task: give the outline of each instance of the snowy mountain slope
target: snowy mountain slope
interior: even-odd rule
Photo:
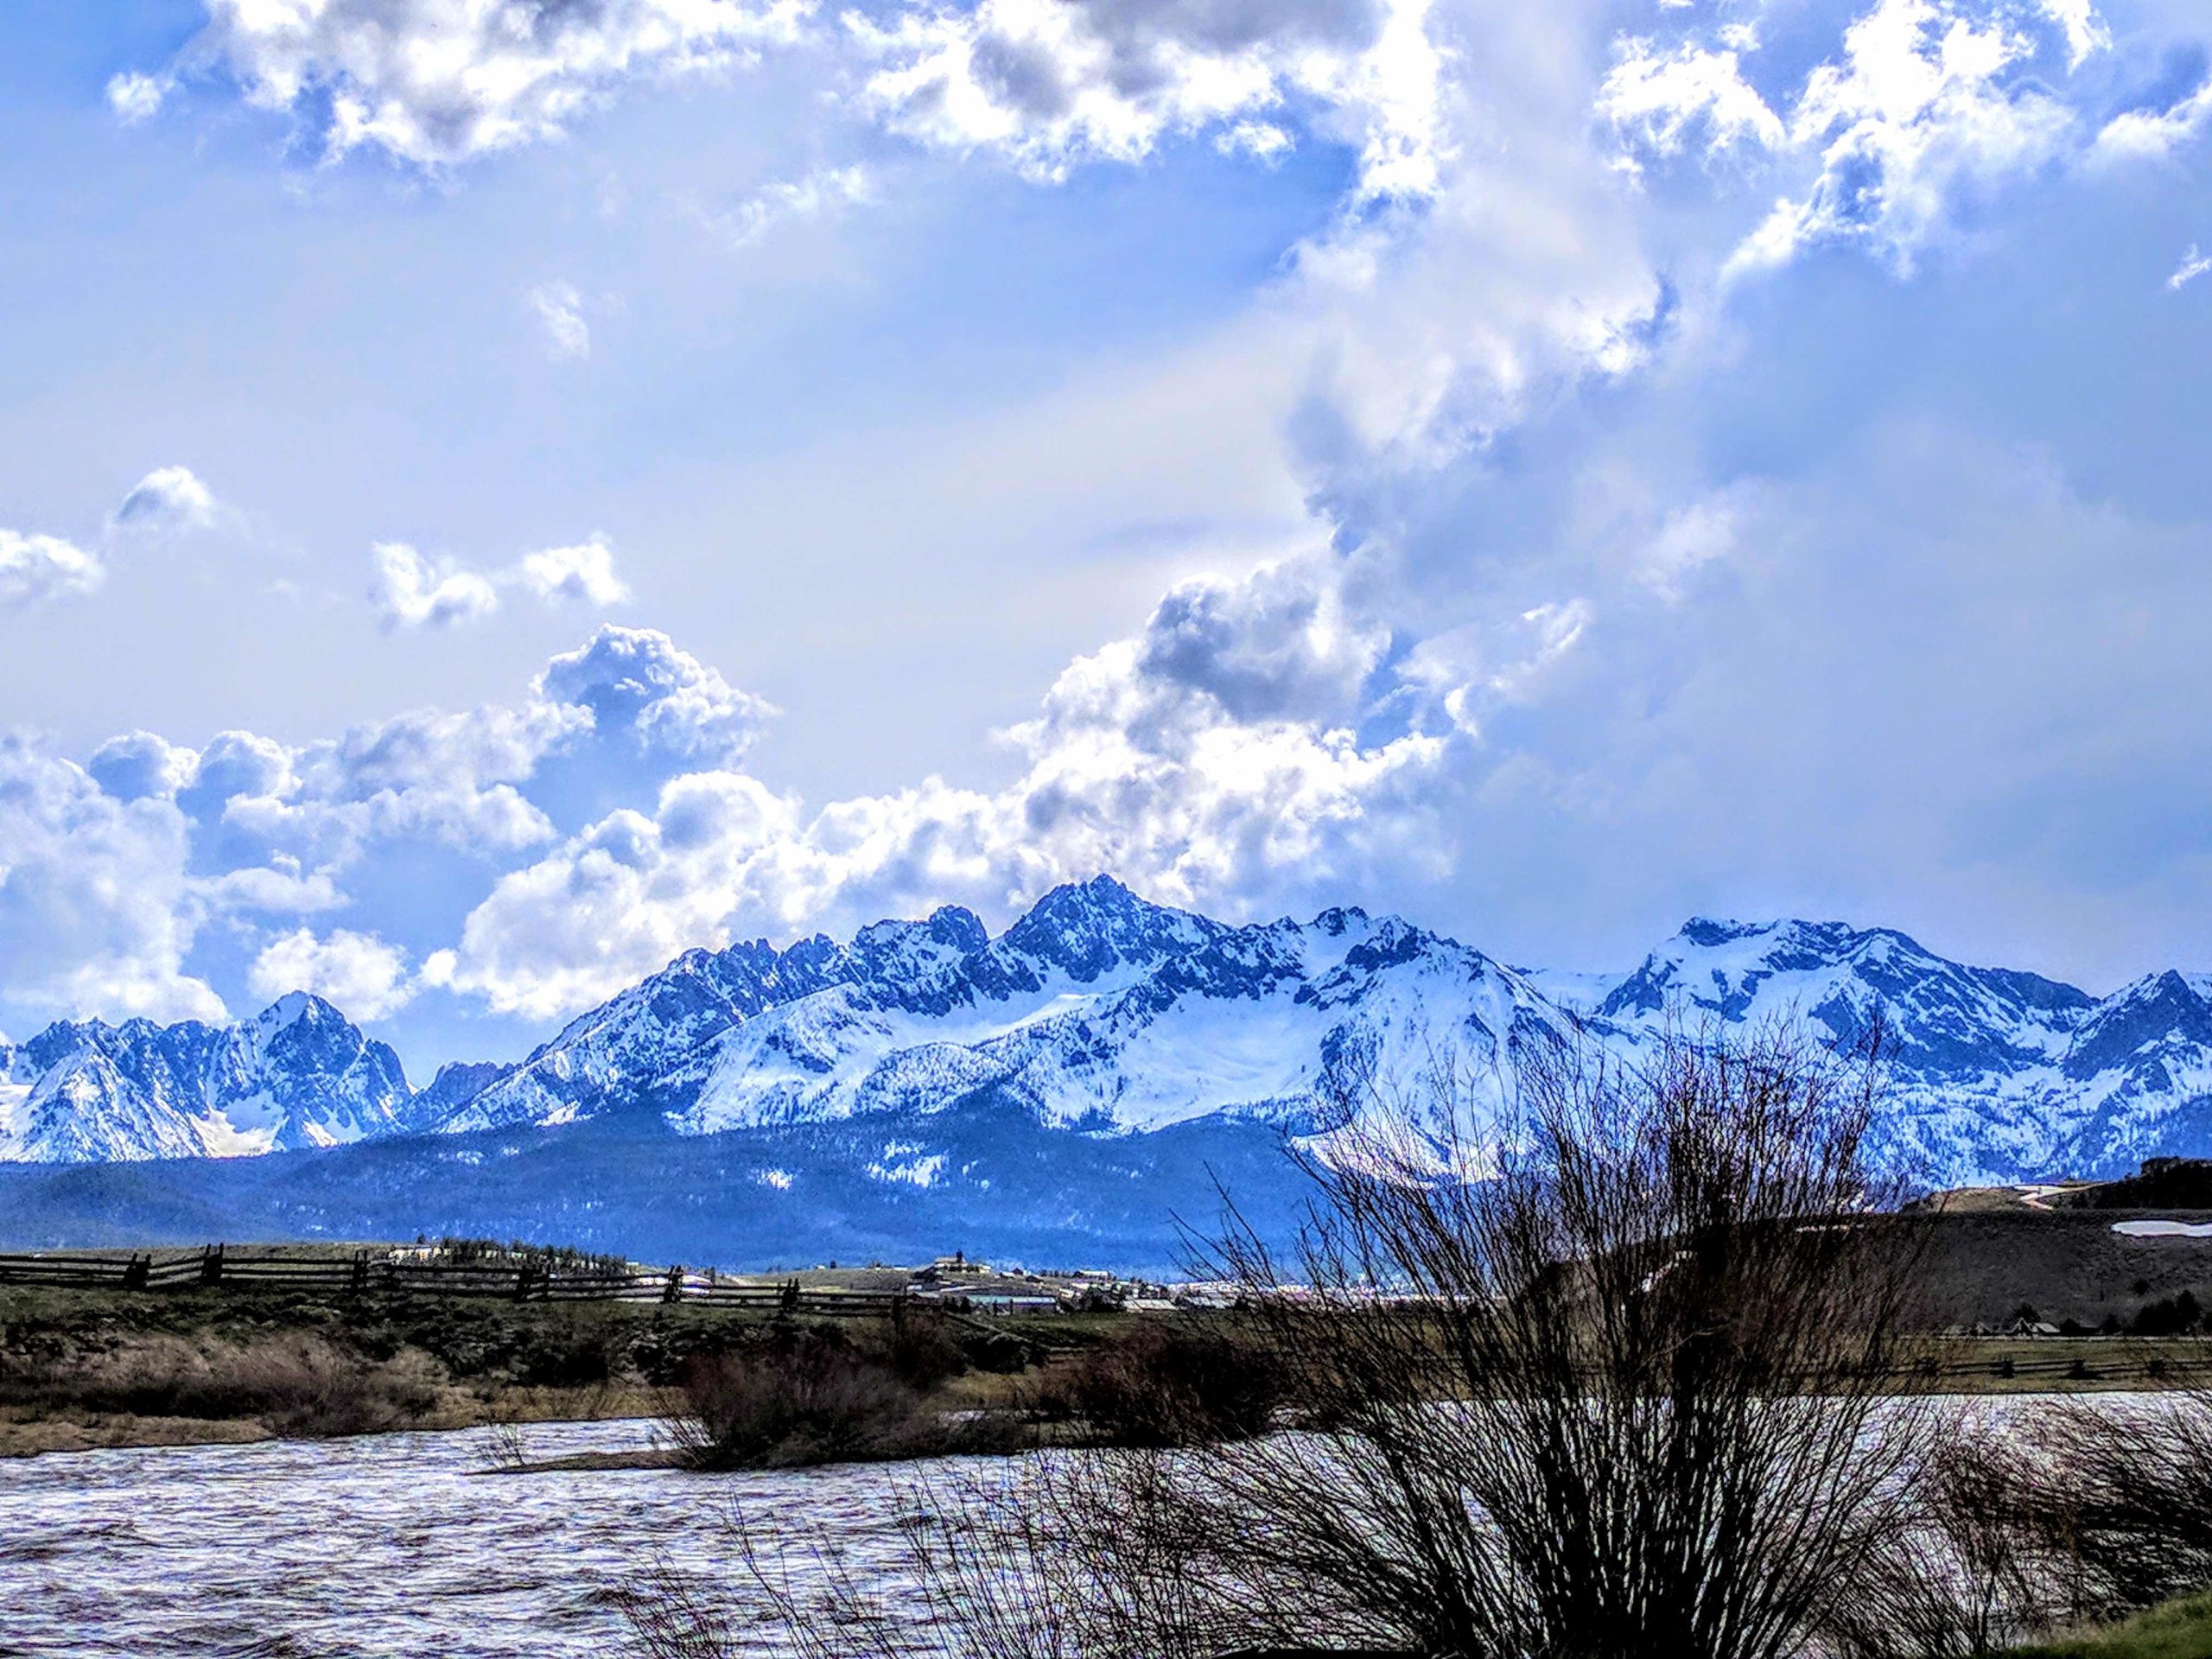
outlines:
[[[1385,1072],[1408,1073],[1445,1054],[1484,1069],[1503,1056],[1504,1044],[1535,1029],[1564,1032],[1564,1019],[1513,972],[1472,950],[1405,925],[1339,910],[1303,926],[1289,923],[1169,937],[1161,943],[1073,953],[1010,932],[987,963],[997,976],[938,1014],[849,983],[772,1010],[720,1037],[671,1080],[671,1094],[696,1086],[681,1125],[696,1132],[940,1107],[986,1086],[1027,1103],[1045,1122],[1096,1130],[1146,1132],[1220,1113],[1294,1122],[1306,1117],[1336,1065],[1356,1052]],[[1124,893],[1103,902],[1141,905]]]
[[[1517,1046],[1576,1033],[1632,1052],[1666,1021],[1740,1023],[1793,1017],[1842,1044],[1878,1022],[1887,1039],[1892,1107],[1882,1129],[1889,1147],[1931,1182],[2121,1173],[2148,1154],[2212,1152],[2212,976],[2153,975],[2103,1000],[2036,976],[1951,963],[1897,931],[1827,923],[1693,920],[1624,976],[1519,970],[1399,919],[1332,908],[1310,919],[1232,926],[1144,900],[1106,877],[1056,890],[995,938],[973,913],[954,907],[776,949],[761,940],[688,954],[572,1023],[518,1065],[450,1065],[414,1094],[391,1054],[317,999],[296,995],[239,1027],[65,1024],[0,1050],[0,1159],[81,1161],[264,1151],[427,1130],[495,1131],[626,1119],[696,1134],[891,1122],[862,1163],[871,1179],[918,1185],[962,1180],[962,1166],[926,1127],[952,1106],[984,1100],[1080,1144],[1210,1121],[1308,1128],[1332,1081],[1366,1070],[1408,1082],[1441,1059],[1454,1064],[1495,1109],[1506,1098]]]
[[[37,1078],[37,1070],[23,1050],[0,1034],[0,1147],[11,1145],[21,1131],[23,1108]]]
[[[1887,1138],[1909,1164],[1942,1179],[2125,1173],[2145,1155],[2212,1151],[2212,978],[2158,974],[2101,1000],[2031,974],[1968,967],[1936,957],[1901,932],[1793,921],[1754,925],[1698,918],[1661,947],[1595,1007],[1595,1022],[1614,1032],[1649,1029],[1665,1019],[1715,1017],[1732,1023],[1795,1016],[1839,1042],[1850,1042],[1879,1020],[1893,1095]]]
[[[23,1045],[16,1061],[16,1075],[31,1074],[27,1090],[12,1105],[0,1095],[0,1159],[70,1163],[244,1154],[334,1145],[406,1129],[412,1096],[397,1057],[388,1046],[368,1039],[327,1001],[294,992],[250,1021],[222,1028],[194,1021],[165,1027],[138,1019],[114,1027],[99,1021],[59,1023]]]
[[[768,1073],[817,1077],[832,1065],[833,1031],[857,1014],[944,1021],[950,1041],[963,1011],[985,1010],[965,1036],[989,1034],[1006,1020],[1010,999],[1103,991],[1169,955],[1198,945],[1221,930],[1217,923],[1144,902],[1104,877],[1086,887],[1057,889],[995,942],[972,912],[947,906],[921,922],[884,921],[863,929],[846,945],[818,935],[779,953],[763,942],[742,943],[718,954],[696,950],[572,1024],[500,1083],[468,1103],[447,1125],[456,1130],[564,1122],[634,1102],[644,1093],[696,1088],[696,1052],[718,1037],[785,1010],[751,1040]],[[855,995],[854,1015],[840,1014],[836,992]],[[764,1077],[763,1095],[778,1092]]]

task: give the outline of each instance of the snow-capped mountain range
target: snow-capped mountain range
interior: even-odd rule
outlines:
[[[222,1028],[194,1020],[164,1027],[140,1018],[115,1027],[97,1020],[55,1023],[19,1047],[0,1039],[0,1158],[19,1161],[91,1162],[245,1154],[330,1146],[402,1131],[414,1124],[415,1096],[391,1048],[366,1038],[332,1005],[318,997],[293,992],[249,1021]]]
[[[1840,1040],[1879,1019],[1893,1042],[1891,1140],[1929,1181],[2010,1180],[2121,1173],[2148,1154],[2212,1153],[2212,977],[2158,973],[2102,1000],[2033,975],[1953,963],[1897,932],[1817,923],[1694,920],[1623,977],[1523,971],[1395,918],[1332,908],[1311,919],[1234,926],[1146,901],[1104,877],[1056,890],[995,938],[972,912],[948,906],[919,921],[880,921],[843,944],[818,937],[779,950],[760,941],[691,953],[575,1021],[519,1065],[450,1065],[421,1091],[410,1090],[395,1056],[320,999],[295,994],[241,1026],[65,1023],[0,1052],[0,1160],[73,1163],[252,1153],[411,1134],[518,1129],[617,1116],[661,1119],[682,1135],[882,1119],[909,1126],[868,1166],[875,1179],[923,1186],[958,1175],[911,1125],[967,1100],[1014,1101],[1044,1126],[1077,1137],[1143,1134],[1215,1116],[1301,1125],[1323,1084],[1357,1055],[1384,1076],[1411,1077],[1444,1055],[1502,1092],[1518,1044],[1583,1030],[1604,1043],[1633,1047],[1672,1014],[1745,1023],[1791,1013]]]

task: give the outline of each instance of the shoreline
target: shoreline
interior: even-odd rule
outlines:
[[[442,1407],[423,1418],[347,1434],[282,1433],[253,1421],[117,1415],[86,1420],[64,1417],[22,1418],[13,1408],[0,1408],[0,1470],[13,1462],[100,1452],[356,1440],[410,1434],[454,1434],[484,1430],[513,1430],[626,1422],[658,1426],[669,1415],[658,1390],[630,1387],[589,1399],[468,1401],[476,1409]],[[2151,1397],[2190,1386],[2136,1376],[2109,1376],[2085,1380],[1988,1379],[1989,1387],[1895,1388],[1889,1396],[1899,1400],[1959,1402],[2050,1400],[2126,1395]],[[681,1468],[674,1448],[648,1444],[627,1452],[603,1451],[489,1464],[475,1474],[497,1475]],[[569,1391],[514,1390],[542,1395]]]
[[[421,1417],[350,1434],[283,1433],[250,1419],[219,1419],[116,1414],[84,1418],[60,1415],[26,1416],[15,1408],[0,1408],[0,1466],[34,1459],[106,1451],[177,1449],[200,1446],[263,1445],[279,1442],[343,1441],[410,1433],[454,1433],[511,1427],[519,1430],[559,1425],[632,1421],[657,1424],[664,1415],[658,1396],[645,1389],[625,1389],[604,1402],[495,1402],[474,1410],[443,1406]]]

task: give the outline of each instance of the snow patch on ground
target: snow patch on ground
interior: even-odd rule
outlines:
[[[2168,1237],[2212,1238],[2212,1223],[2196,1224],[2162,1218],[2146,1218],[2119,1222],[2113,1224],[2112,1232],[2131,1237]]]
[[[940,1153],[918,1156],[919,1146],[895,1142],[885,1147],[883,1160],[868,1164],[866,1172],[873,1179],[889,1184],[903,1183],[924,1189],[936,1185],[948,1162],[946,1154]]]

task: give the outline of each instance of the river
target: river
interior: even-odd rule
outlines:
[[[768,1537],[825,1530],[851,1549],[855,1568],[889,1567],[897,1554],[892,1491],[916,1465],[700,1477],[664,1470],[486,1475],[500,1452],[489,1430],[54,1455],[0,1463],[0,1655],[92,1659],[601,1659],[634,1650],[608,1587],[658,1560],[736,1586],[728,1519],[734,1503]],[[637,1448],[650,1439],[649,1423],[537,1426],[526,1432],[531,1458]],[[784,1653],[766,1625],[740,1626],[750,1653]]]
[[[747,1605],[729,1518],[740,1509],[759,1538],[797,1543],[784,1567],[801,1580],[811,1570],[809,1541],[833,1538],[846,1567],[905,1606],[898,1579],[911,1569],[898,1526],[899,1489],[945,1465],[907,1463],[702,1477],[664,1469],[495,1473],[505,1449],[493,1430],[64,1454],[0,1462],[0,1659],[609,1659],[639,1649],[609,1592],[626,1580],[664,1563],[730,1608],[738,1651],[761,1659],[790,1659],[779,1630]],[[653,1424],[632,1422],[536,1426],[524,1432],[531,1459],[641,1449],[653,1440]],[[2039,1403],[2033,1395],[1957,1402],[1961,1409],[2000,1419]],[[2117,1395],[2097,1400],[2108,1411],[2150,1408],[2159,1396]]]

